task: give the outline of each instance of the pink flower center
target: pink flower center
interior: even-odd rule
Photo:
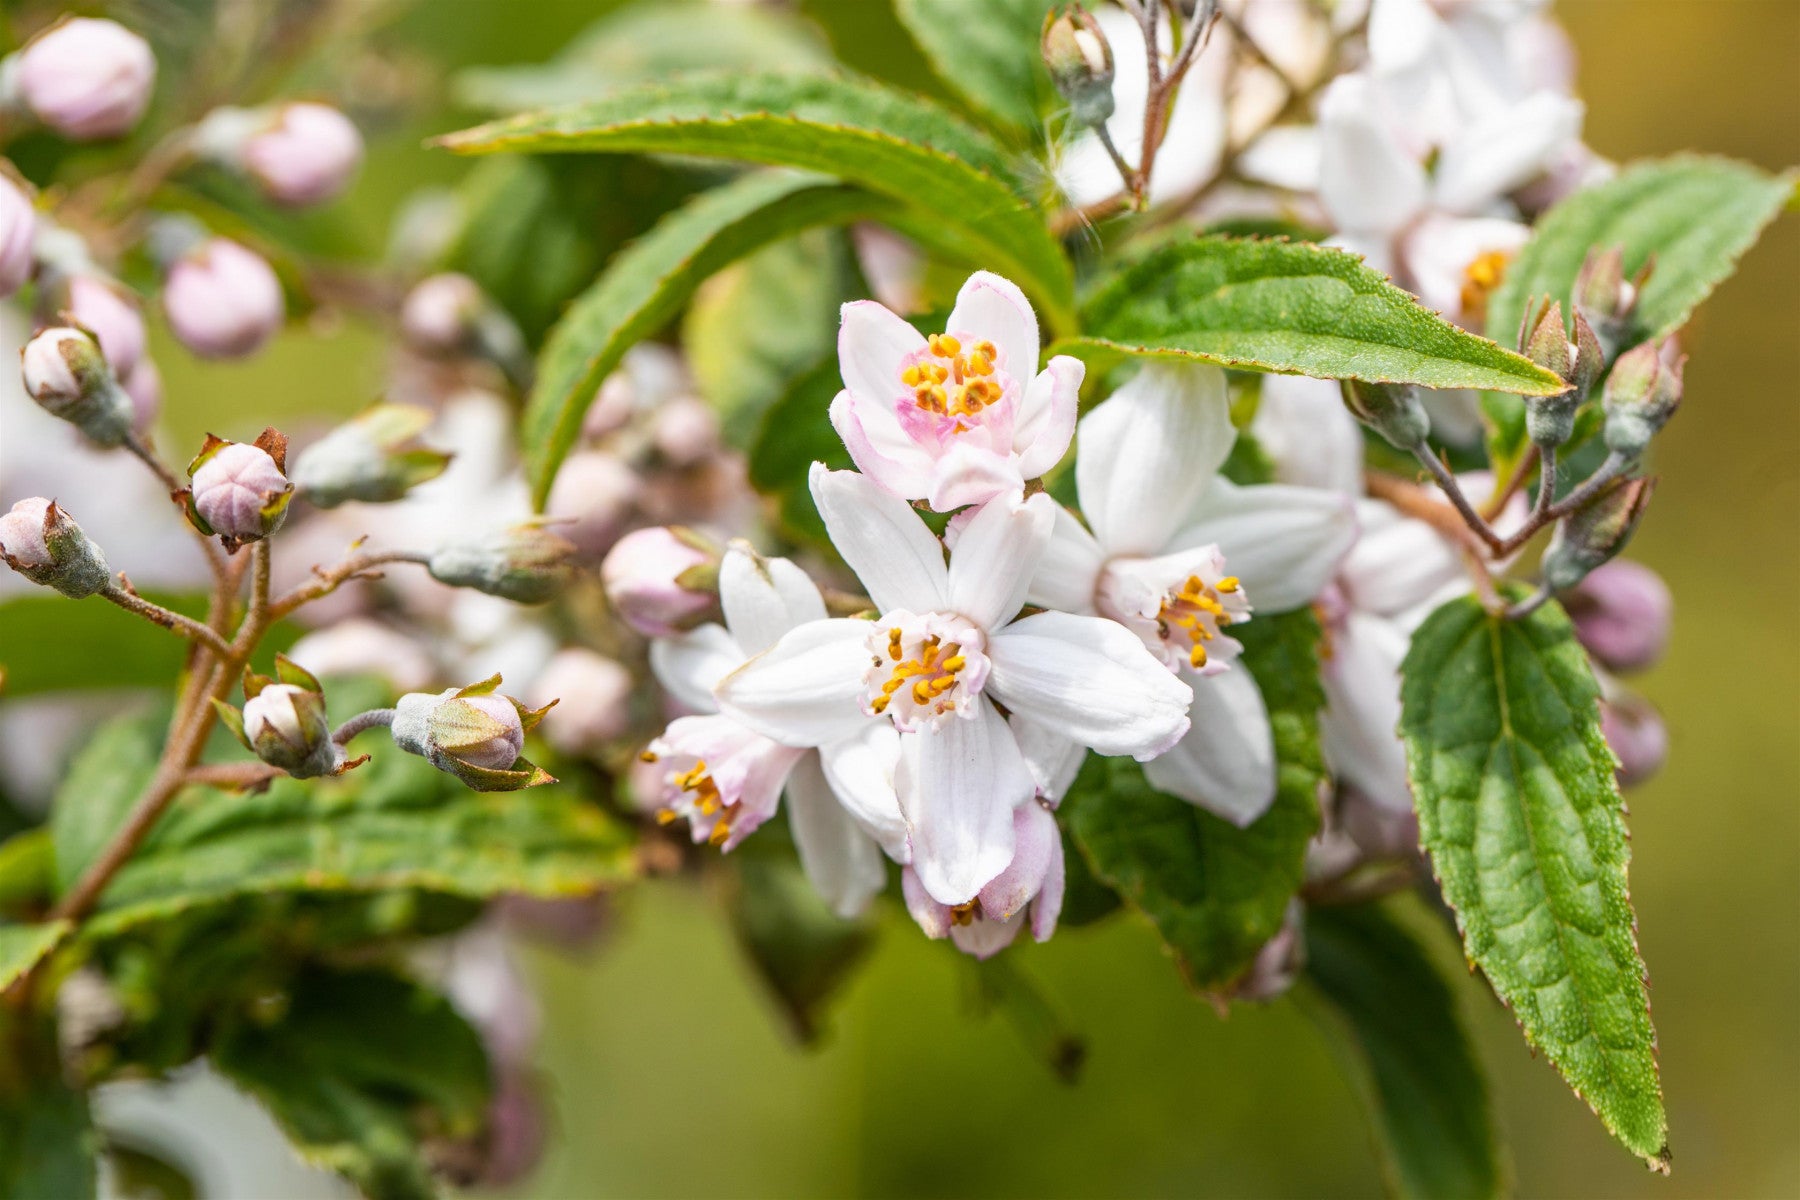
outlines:
[[[985,410],[1005,398],[1012,380],[1000,366],[998,350],[992,341],[976,341],[965,350],[963,339],[947,333],[930,335],[925,349],[908,356],[899,377],[911,394],[914,408],[933,417],[949,419],[952,433],[960,433],[980,423]]]

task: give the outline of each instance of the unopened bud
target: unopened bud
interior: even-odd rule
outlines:
[[[636,684],[630,671],[617,662],[585,648],[573,647],[561,650],[545,665],[528,694],[531,699],[549,702],[559,698],[570,703],[558,720],[547,727],[546,737],[558,750],[575,755],[594,752],[624,733],[630,724],[630,702]]]
[[[326,105],[302,102],[280,105],[264,128],[249,137],[241,147],[240,164],[271,200],[284,206],[297,207],[321,203],[338,195],[347,187],[363,158],[363,141],[355,125],[338,110]]]
[[[1598,495],[1562,521],[1545,553],[1542,569],[1546,583],[1555,591],[1567,590],[1618,554],[1629,541],[1650,500],[1655,484],[1654,479],[1632,479],[1618,482]]]
[[[161,410],[163,397],[163,386],[160,371],[152,359],[143,358],[123,381],[123,386],[132,404],[133,410],[133,428],[141,434],[147,431],[155,422]]]
[[[69,598],[80,599],[102,590],[111,580],[104,555],[71,517],[51,500],[32,498],[18,501],[7,514],[0,516],[0,560],[34,583],[51,587]]]
[[[620,539],[601,564],[601,580],[607,596],[618,616],[635,631],[648,637],[671,636],[699,623],[716,610],[719,557],[718,549],[694,531],[679,526],[639,529]]]
[[[1653,261],[1647,261],[1635,277],[1627,279],[1624,271],[1623,246],[1590,250],[1573,284],[1572,306],[1591,323],[1608,355],[1614,352],[1629,329],[1641,290],[1653,267]]]
[[[35,209],[25,190],[6,169],[9,165],[0,160],[0,299],[18,291],[31,277],[34,264],[33,246],[36,227]]]
[[[718,450],[720,429],[717,415],[710,406],[695,397],[683,396],[665,401],[655,412],[652,428],[652,439],[663,458],[676,467],[691,466]]]
[[[550,705],[534,710],[496,692],[502,678],[497,675],[481,683],[436,694],[412,693],[399,699],[392,727],[393,742],[402,750],[424,757],[440,770],[453,774],[476,791],[509,791],[554,781],[547,773],[521,757],[525,734],[540,721]]]
[[[22,376],[27,393],[47,412],[76,426],[84,435],[99,446],[111,448],[123,444],[133,428],[134,410],[130,399],[117,380],[95,338],[85,331],[68,327],[54,327],[37,334],[22,350]]]
[[[121,380],[128,378],[142,360],[146,350],[147,334],[137,298],[122,287],[92,275],[82,275],[69,279],[61,297],[63,319],[95,336],[115,376]]]
[[[1643,782],[1659,771],[1668,756],[1668,734],[1661,716],[1649,702],[1629,693],[1600,701],[1601,731],[1618,761],[1616,777],[1620,787],[1631,787]]]
[[[1342,389],[1346,405],[1359,421],[1368,426],[1397,448],[1410,451],[1425,441],[1430,431],[1430,421],[1417,388],[1413,385],[1372,383],[1352,379],[1343,381]]]
[[[13,83],[19,100],[45,125],[67,139],[81,141],[120,137],[134,129],[148,105],[156,73],[156,61],[146,41],[109,19],[68,18],[33,39],[17,56]]]
[[[228,442],[209,434],[200,454],[188,466],[191,483],[191,514],[203,532],[218,535],[229,551],[266,537],[281,526],[295,487],[284,473],[286,440],[279,432],[268,428],[254,444]]]
[[[1042,31],[1041,52],[1055,88],[1069,104],[1074,121],[1085,126],[1101,126],[1114,114],[1113,88],[1114,66],[1110,46],[1097,20],[1078,3],[1048,12]]]
[[[432,357],[473,356],[493,363],[515,384],[528,379],[530,355],[522,334],[510,316],[486,295],[475,281],[464,275],[447,273],[427,278],[413,288],[402,305],[401,327],[404,337],[415,350]]]
[[[573,453],[558,472],[547,503],[547,513],[558,522],[558,531],[576,545],[584,555],[598,560],[617,541],[631,515],[643,486],[638,475],[624,460],[603,450]]]
[[[1592,572],[1562,601],[1575,626],[1577,638],[1597,662],[1612,671],[1621,673],[1645,669],[1660,660],[1669,638],[1673,615],[1673,600],[1666,584],[1655,571],[1634,561],[1620,559],[1608,563]]]
[[[1540,448],[1555,448],[1567,442],[1573,433],[1575,415],[1581,399],[1573,385],[1579,348],[1568,339],[1560,303],[1552,301],[1542,309],[1521,342],[1520,352],[1535,364],[1552,372],[1571,385],[1568,389],[1553,396],[1525,396],[1526,428],[1529,439]]]
[[[527,523],[473,540],[445,545],[432,554],[427,568],[432,577],[449,586],[466,587],[522,604],[544,604],[564,590],[573,575],[573,562],[578,552],[574,544],[538,523]]]
[[[297,455],[290,477],[300,495],[317,507],[328,508],[350,501],[380,503],[400,500],[413,487],[441,474],[452,456],[420,445],[416,439],[435,419],[429,408],[377,403]]]
[[[279,682],[246,671],[244,683],[246,702],[241,713],[220,702],[214,702],[218,714],[239,740],[263,762],[278,767],[297,778],[313,778],[341,773],[356,763],[347,763],[344,749],[333,742],[323,694],[317,679],[281,655],[276,658]]]
[[[1640,457],[1654,437],[1674,414],[1683,397],[1684,357],[1676,357],[1672,363],[1664,359],[1664,348],[1669,344],[1644,342],[1621,355],[1606,383],[1603,401],[1606,417],[1603,437],[1608,449],[1632,458]]]
[[[175,335],[189,350],[204,358],[240,358],[255,353],[282,327],[287,310],[279,278],[264,259],[237,243],[223,238],[211,238],[180,257],[169,269],[162,292],[162,303]]]

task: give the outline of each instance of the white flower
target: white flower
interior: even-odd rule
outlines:
[[[761,559],[735,545],[720,563],[720,597],[726,621],[653,642],[650,654],[655,674],[674,698],[701,715],[677,718],[644,754],[657,767],[659,810],[689,820],[694,838],[731,849],[774,813],[785,789],[791,824],[802,865],[821,894],[841,916],[858,913],[885,884],[882,848],[902,862],[908,857],[906,831],[893,790],[899,740],[892,728],[868,723],[811,750],[778,743],[734,714],[720,715],[712,693],[719,680],[791,631],[825,623],[825,606],[817,588],[798,567],[784,559]]]
[[[856,473],[827,471],[815,463],[811,489],[832,540],[882,614],[877,621],[825,620],[804,624],[722,681],[714,691],[723,710],[778,741],[797,746],[827,745],[874,728],[901,730],[907,743],[899,762],[899,796],[911,837],[912,865],[932,898],[951,907],[969,902],[1014,859],[1013,809],[1032,801],[1039,787],[1013,728],[994,707],[999,701],[1019,720],[1099,752],[1149,758],[1164,751],[1186,731],[1190,690],[1165,670],[1128,629],[1099,617],[1051,611],[1018,618],[1028,586],[1049,546],[1056,506],[1046,497],[993,499],[968,520],[946,567],[942,546],[911,507]]]
[[[1053,935],[1060,913],[1066,879],[1063,847],[1056,820],[1044,806],[1033,802],[1013,810],[1015,851],[1009,865],[966,904],[951,907],[930,896],[912,866],[902,870],[903,897],[911,915],[929,938],[940,939],[947,936],[964,952],[984,960],[1011,944],[1020,929],[1028,924],[1035,940],[1041,943]]]
[[[892,494],[908,500],[927,499],[935,510],[947,511],[1021,489],[1025,481],[1042,475],[1062,458],[1072,434],[1084,366],[1078,359],[1059,355],[1038,373],[1039,331],[1036,316],[1018,286],[989,272],[977,272],[962,287],[944,333],[928,337],[873,300],[850,303],[843,307],[838,356],[846,388],[832,403],[830,417],[859,469]]]
[[[1220,631],[1247,618],[1250,603],[1275,613],[1308,604],[1325,584],[1354,537],[1354,519],[1347,499],[1317,489],[1275,485],[1239,487],[1214,477],[1236,438],[1229,419],[1224,372],[1207,364],[1150,364],[1081,422],[1076,474],[1081,506],[1092,532],[1065,510],[1059,510],[1052,543],[1029,590],[1031,602],[1071,612],[1096,612],[1130,626],[1194,690],[1193,729],[1172,751],[1145,764],[1146,776],[1158,787],[1242,825],[1255,821],[1274,799],[1275,767],[1267,713],[1256,683],[1235,659],[1240,646]]]

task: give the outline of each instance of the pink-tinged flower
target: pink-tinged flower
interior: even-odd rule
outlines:
[[[962,287],[944,333],[927,337],[873,300],[844,305],[838,356],[846,387],[831,405],[831,419],[858,468],[887,491],[906,500],[925,500],[942,512],[1018,490],[1060,462],[1072,434],[1084,365],[1077,359],[1057,355],[1040,374],[1037,317],[1016,285],[989,272],[977,272]]]
[[[831,472],[815,463],[811,490],[834,545],[858,576],[881,616],[876,620],[818,620],[802,625],[719,683],[714,692],[722,710],[784,745],[826,745],[876,727],[891,727],[913,742],[899,760],[900,801],[911,836],[912,863],[925,890],[942,904],[963,905],[1006,868],[1014,853],[1013,809],[1031,801],[1039,789],[1013,728],[994,705],[1060,737],[1106,754],[1152,758],[1174,744],[1187,729],[1190,692],[1123,626],[1096,616],[1049,611],[1021,618],[1027,587],[1049,548],[1056,507],[1047,497],[991,499],[966,522],[947,566],[942,546],[911,506],[855,472]]]
[[[337,109],[319,103],[300,102],[281,105],[270,124],[244,141],[241,151],[241,163],[271,200],[290,207],[314,205],[335,197],[347,187],[363,158],[363,141],[355,125]]]
[[[275,531],[283,521],[294,489],[276,456],[285,454],[285,440],[265,434],[258,444],[232,443],[209,435],[207,443],[189,467],[193,510],[207,532],[217,534],[232,548],[264,538]]]
[[[637,632],[649,637],[669,636],[697,623],[715,608],[718,564],[715,550],[699,535],[681,527],[658,527],[634,531],[618,540],[601,564],[601,582],[615,613]]]
[[[176,337],[190,350],[203,358],[242,358],[257,352],[281,327],[285,319],[285,303],[279,278],[265,260],[239,244],[223,238],[212,238],[177,261],[167,274],[162,293],[162,303]]]
[[[1030,802],[1013,810],[1014,850],[1011,862],[968,902],[954,906],[941,903],[925,888],[913,866],[902,870],[903,896],[910,914],[930,939],[950,938],[959,949],[979,959],[989,958],[1012,943],[1021,928],[1029,926],[1034,940],[1044,943],[1053,934],[1060,914],[1065,884],[1064,850],[1055,819],[1044,806]]]
[[[77,276],[69,282],[65,316],[96,337],[110,367],[120,380],[128,380],[143,359],[147,340],[145,326],[136,297],[117,285],[93,276]]]
[[[1661,657],[1668,641],[1673,615],[1673,601],[1668,588],[1656,572],[1634,561],[1617,559],[1591,572],[1563,601],[1575,625],[1577,637],[1597,661],[1610,670],[1621,673],[1642,670],[1655,664]]]
[[[780,743],[730,715],[719,715],[713,689],[724,677],[792,631],[823,622],[826,608],[815,584],[787,559],[762,559],[735,545],[720,564],[720,595],[725,621],[653,642],[650,661],[659,680],[675,699],[700,715],[677,718],[646,750],[652,801],[666,820],[687,819],[695,842],[706,841],[730,851],[776,811],[784,791],[800,861],[817,890],[840,916],[856,915],[885,884],[882,849],[904,862],[908,856],[906,829],[894,790],[900,741],[891,727],[867,724],[812,749]]]
[[[34,265],[33,246],[36,224],[35,213],[31,200],[20,185],[8,172],[9,165],[0,160],[0,299],[18,291],[31,277]]]
[[[1256,683],[1236,659],[1242,647],[1225,632],[1250,617],[1251,606],[1276,613],[1305,605],[1322,589],[1356,534],[1349,499],[1319,489],[1281,485],[1237,486],[1215,476],[1234,443],[1223,371],[1200,364],[1151,364],[1081,420],[1076,481],[1087,528],[1067,510],[1058,509],[1052,542],[1030,585],[1030,602],[1066,612],[1097,613],[1129,628],[1170,672],[1193,687],[1192,731],[1167,753],[1146,763],[1146,775],[1155,786],[1243,826],[1255,820],[1273,801],[1275,786],[1274,751],[1266,709]]]
[[[136,126],[148,105],[156,73],[156,61],[146,41],[111,20],[74,18],[62,21],[34,39],[21,51],[17,63],[16,84],[20,98],[39,120],[65,138],[83,141],[121,137]]]

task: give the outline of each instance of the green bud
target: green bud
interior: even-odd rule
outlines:
[[[1527,396],[1525,400],[1527,437],[1537,446],[1547,449],[1562,445],[1572,436],[1576,411],[1585,393],[1576,383],[1577,377],[1588,377],[1593,368],[1581,362],[1581,348],[1568,338],[1560,302],[1550,301],[1539,310],[1534,304],[1535,322],[1528,313],[1529,331],[1521,339],[1520,352],[1535,364],[1555,373],[1570,385],[1567,391],[1551,396]]]
[[[261,760],[299,779],[341,774],[367,759],[347,761],[345,751],[332,740],[322,689],[315,677],[279,654],[276,659],[279,682],[246,670],[244,680],[245,704],[242,712],[215,700],[215,708],[224,724]]]
[[[514,699],[496,693],[502,677],[496,675],[477,684],[436,694],[411,693],[398,700],[391,729],[396,747],[425,758],[438,769],[454,775],[476,791],[510,791],[555,781],[545,771],[520,756],[525,737],[555,702],[533,711]]]
[[[1410,451],[1425,441],[1430,431],[1430,421],[1422,402],[1419,389],[1413,385],[1368,383],[1360,380],[1343,380],[1342,387],[1345,403],[1354,416],[1399,449]]]
[[[1656,433],[1668,422],[1679,406],[1683,393],[1684,356],[1671,365],[1664,360],[1664,343],[1645,342],[1621,355],[1608,379],[1603,400],[1606,417],[1603,436],[1608,449],[1632,458],[1640,457]]]
[[[467,587],[522,604],[544,604],[561,592],[573,575],[573,561],[578,552],[574,544],[534,521],[474,540],[443,546],[430,557],[427,571],[440,582],[450,586]]]
[[[1622,245],[1590,250],[1577,276],[1572,293],[1573,307],[1587,318],[1609,355],[1614,351],[1630,328],[1640,293],[1653,268],[1653,260],[1648,260],[1636,275],[1629,279],[1625,277]]]
[[[382,503],[402,499],[411,488],[441,474],[452,456],[420,446],[416,439],[434,420],[431,410],[413,405],[375,404],[299,454],[289,475],[299,494],[317,507],[328,508],[350,501]]]
[[[1616,556],[1628,543],[1649,502],[1655,486],[1655,479],[1635,479],[1616,482],[1562,521],[1545,553],[1542,569],[1546,583],[1555,591],[1563,591],[1575,586],[1590,573]]]
[[[1042,32],[1041,53],[1056,89],[1069,104],[1074,121],[1085,126],[1101,126],[1113,115],[1114,107],[1112,88],[1114,69],[1110,46],[1096,19],[1077,2],[1047,13]]]
[[[0,516],[0,560],[32,582],[53,588],[69,598],[82,599],[105,588],[111,580],[105,557],[74,520],[52,500],[30,498],[17,502],[10,511]]]

